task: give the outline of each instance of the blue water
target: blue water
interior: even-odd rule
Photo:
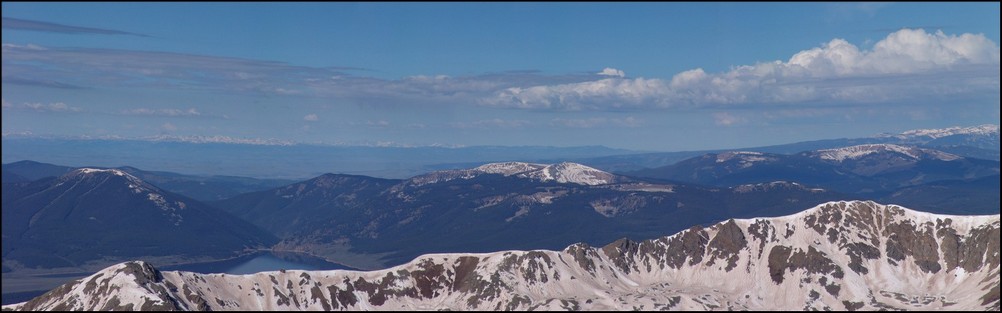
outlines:
[[[233,259],[221,261],[168,266],[161,266],[153,265],[162,271],[185,271],[201,273],[221,273],[241,275],[267,271],[292,270],[333,270],[337,269],[356,270],[346,266],[329,262],[323,259],[304,254],[279,252],[261,252]],[[2,293],[2,305],[23,302],[43,294],[48,290],[6,293]],[[68,281],[91,275],[87,273],[70,273],[66,274],[60,274],[40,275],[44,277],[66,277]]]

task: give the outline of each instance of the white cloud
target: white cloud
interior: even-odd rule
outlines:
[[[13,104],[8,102],[4,99],[2,102],[2,109],[7,110],[14,110],[29,111],[49,113],[74,113],[83,112],[83,109],[78,107],[68,105],[62,102],[57,102],[45,104],[46,103],[33,103],[27,102],[19,104]]]
[[[875,103],[964,94],[997,94],[999,87],[999,46],[981,34],[947,35],[940,31],[929,33],[923,30],[903,29],[889,35],[875,44],[872,50],[863,50],[842,39],[835,39],[821,46],[796,53],[787,61],[776,61],[736,67],[727,72],[711,74],[699,68],[679,73],[669,80],[637,78],[605,78],[587,82],[507,88],[482,101],[485,106],[551,110],[609,110],[635,108],[676,108],[736,105],[759,105],[805,103]],[[613,68],[603,72],[615,73]]]
[[[176,131],[178,129],[174,124],[167,122],[161,126],[161,128],[162,130],[170,132]]]
[[[601,72],[597,73],[597,75],[607,76],[624,77],[625,77],[625,72],[621,70],[616,69],[606,67],[608,68],[604,68]]]
[[[346,103],[377,107],[478,104],[485,107],[561,111],[613,111],[708,108],[714,111],[729,111],[731,106],[750,106],[755,108],[843,106],[847,105],[943,103],[957,98],[995,100],[999,93],[999,45],[980,34],[952,35],[915,29],[902,29],[876,41],[868,50],[842,39],[834,39],[802,51],[792,51],[788,59],[732,67],[724,72],[707,72],[701,68],[680,72],[669,78],[627,78],[622,70],[609,67],[589,74],[545,75],[532,71],[504,72],[470,76],[420,75],[391,80],[353,75],[357,69],[308,67],[268,61],[159,52],[101,49],[46,47],[3,44],[3,83],[59,88],[102,88],[145,87],[169,90],[202,91],[283,97],[300,96],[333,99]],[[122,114],[176,116],[197,116],[189,112],[134,109]],[[354,125],[380,127],[359,122]],[[17,104],[4,109],[18,109]]]
[[[318,116],[315,114],[309,114],[303,117],[304,122],[305,121],[307,121],[314,122],[319,120]]]
[[[619,79],[607,78],[588,82],[543,86],[537,86],[525,88],[519,87],[512,87],[500,92],[491,98],[485,99],[481,102],[487,106],[510,107],[530,109],[577,110],[626,108],[633,107],[645,104],[652,100],[656,102],[664,95],[665,89],[661,80],[640,78],[634,79]]]

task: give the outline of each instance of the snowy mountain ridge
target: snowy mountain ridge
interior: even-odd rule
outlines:
[[[550,181],[583,185],[601,185],[613,183],[618,180],[616,175],[577,163],[565,162],[554,164],[543,164],[519,162],[502,162],[485,164],[471,169],[437,171],[411,178],[411,184],[415,186],[444,182],[456,179],[470,179],[485,174],[500,174],[504,176],[512,176],[545,182]]]
[[[977,135],[984,136],[999,135],[999,125],[989,124],[984,124],[984,125],[965,127],[952,127],[940,129],[921,129],[906,131],[896,135],[882,135],[886,137],[895,137],[903,139],[914,137],[928,137],[934,139],[955,135]]]
[[[694,227],[673,235],[639,242],[622,239],[600,248],[577,243],[559,251],[506,251],[476,254],[462,253],[424,255],[405,265],[369,272],[343,271],[285,271],[235,275],[159,271],[144,261],[122,263],[57,288],[31,301],[2,307],[6,310],[100,310],[125,309],[230,310],[537,310],[714,310],[737,309],[786,310],[861,310],[898,309],[999,310],[999,216],[953,216],[922,213],[896,206],[859,201],[842,201],[822,204],[797,214],[780,217],[730,220],[706,227]]]
[[[62,182],[90,178],[95,178],[106,179],[111,176],[116,176],[126,178],[128,186],[134,193],[155,192],[158,188],[155,187],[139,178],[122,170],[116,169],[84,168],[78,168],[63,175],[60,179]]]
[[[162,211],[172,220],[175,226],[179,226],[184,220],[182,214],[178,211],[182,211],[187,208],[187,204],[182,201],[169,201],[165,199],[162,190],[125,171],[118,169],[80,168],[72,171],[60,177],[60,182],[57,186],[67,182],[79,183],[87,179],[98,179],[102,180],[101,184],[108,182],[108,178],[115,177],[121,177],[126,180],[124,183],[133,193],[138,194],[146,193],[145,198]]]
[[[839,148],[818,150],[811,153],[823,160],[838,162],[842,162],[846,160],[854,160],[862,158],[869,155],[887,152],[891,152],[900,154],[914,160],[918,160],[924,158],[931,158],[946,161],[951,161],[961,159],[962,157],[952,154],[936,150],[914,147],[910,147],[891,144],[866,144]]]

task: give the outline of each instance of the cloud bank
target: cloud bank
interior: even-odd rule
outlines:
[[[429,105],[471,105],[493,108],[539,111],[607,111],[708,109],[720,112],[738,108],[767,109],[772,108],[799,109],[896,104],[931,105],[953,99],[997,99],[999,94],[999,45],[980,34],[949,35],[940,31],[930,32],[920,29],[903,29],[890,34],[866,50],[841,39],[834,39],[817,47],[793,53],[787,60],[736,66],[725,72],[713,73],[698,68],[674,74],[671,78],[627,77],[624,71],[609,67],[583,74],[545,75],[532,71],[518,71],[469,76],[421,75],[389,80],[354,75],[352,68],[299,66],[286,63],[225,57],[158,52],[81,48],[59,48],[11,44],[3,44],[3,84],[27,84],[55,88],[120,88],[141,87],[180,90],[195,90],[257,96],[312,97],[345,100],[349,103],[374,106]],[[720,116],[717,123],[734,124],[741,122]]]
[[[62,102],[46,103],[27,102],[18,104],[9,103],[4,98],[2,101],[2,109],[6,111],[7,110],[30,111],[42,113],[77,113],[85,111],[82,108],[68,105]]]
[[[940,31],[929,33],[920,29],[903,29],[891,34],[874,45],[872,50],[863,50],[842,39],[835,39],[818,47],[796,53],[787,61],[776,61],[736,67],[725,73],[708,73],[699,68],[679,73],[669,80],[637,78],[609,78],[579,83],[508,88],[485,100],[483,104],[498,107],[551,110],[598,110],[640,108],[679,108],[806,103],[872,103],[972,93],[999,93],[999,46],[980,34],[947,35]]]

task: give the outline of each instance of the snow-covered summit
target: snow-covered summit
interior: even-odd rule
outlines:
[[[127,181],[130,188],[137,192],[150,191],[156,188],[137,177],[125,171],[118,169],[85,168],[79,168],[69,172],[62,177],[63,181],[86,178],[113,176],[122,177]]]
[[[721,163],[736,159],[746,162],[754,162],[763,161],[767,160],[763,153],[758,152],[742,151],[731,151],[727,152],[716,154],[716,162]]]
[[[499,174],[505,176],[512,176],[545,182],[551,181],[584,185],[600,185],[613,183],[617,181],[616,175],[577,163],[566,162],[555,164],[543,164],[519,162],[502,162],[486,164],[470,169],[438,171],[414,177],[409,181],[413,185],[423,185],[448,181],[456,179],[470,179],[486,174]]]
[[[164,191],[125,171],[118,169],[84,168],[77,168],[60,177],[57,186],[69,183],[75,186],[79,184],[89,185],[92,190],[103,188],[127,188],[134,194],[150,202],[172,220],[175,225],[180,225],[184,219],[179,212],[187,208],[187,204],[183,201],[171,199],[170,195],[166,197]]]
[[[615,175],[590,167],[581,164],[568,162],[558,163],[559,164],[548,165],[538,170],[523,173],[519,176],[546,181],[555,181],[561,183],[571,183],[585,185],[600,185],[612,183],[616,180]]]
[[[940,129],[922,129],[906,131],[897,135],[890,135],[899,138],[922,137],[928,137],[933,139],[956,135],[972,135],[989,136],[993,135],[998,136],[999,132],[999,125],[987,124],[969,127],[952,127]]]
[[[88,168],[80,168],[75,170],[76,171],[82,174],[104,173],[108,173],[117,176],[133,176],[123,171],[116,169],[110,169]]]
[[[473,169],[474,170],[484,173],[495,174],[502,174],[506,176],[532,171],[536,171],[546,167],[548,165],[542,164],[529,163],[521,162],[503,162],[499,163],[490,163],[479,166]]]
[[[856,160],[872,154],[885,153],[889,152],[903,155],[911,159],[917,160],[927,158],[936,159],[944,161],[952,161],[962,158],[956,155],[936,150],[890,144],[865,144],[860,145],[831,149],[818,150],[813,153],[814,156],[824,160],[838,162],[842,162],[848,160]]]
[[[952,220],[952,225],[958,233],[965,233],[970,231],[972,226],[1000,224],[1000,214],[988,215],[959,215],[939,214],[920,211],[893,204],[883,204],[867,200],[845,200],[843,201],[831,201],[819,204],[806,210],[786,216],[753,218],[749,219],[735,219],[742,222],[752,223],[758,220],[767,219],[781,221],[802,220],[810,216],[828,215],[836,211],[848,215],[856,215],[860,212],[867,211],[880,216],[871,216],[864,222],[873,223],[892,224],[903,221],[911,221],[911,224],[920,225],[926,223],[936,223],[938,219],[940,224],[948,220]]]

